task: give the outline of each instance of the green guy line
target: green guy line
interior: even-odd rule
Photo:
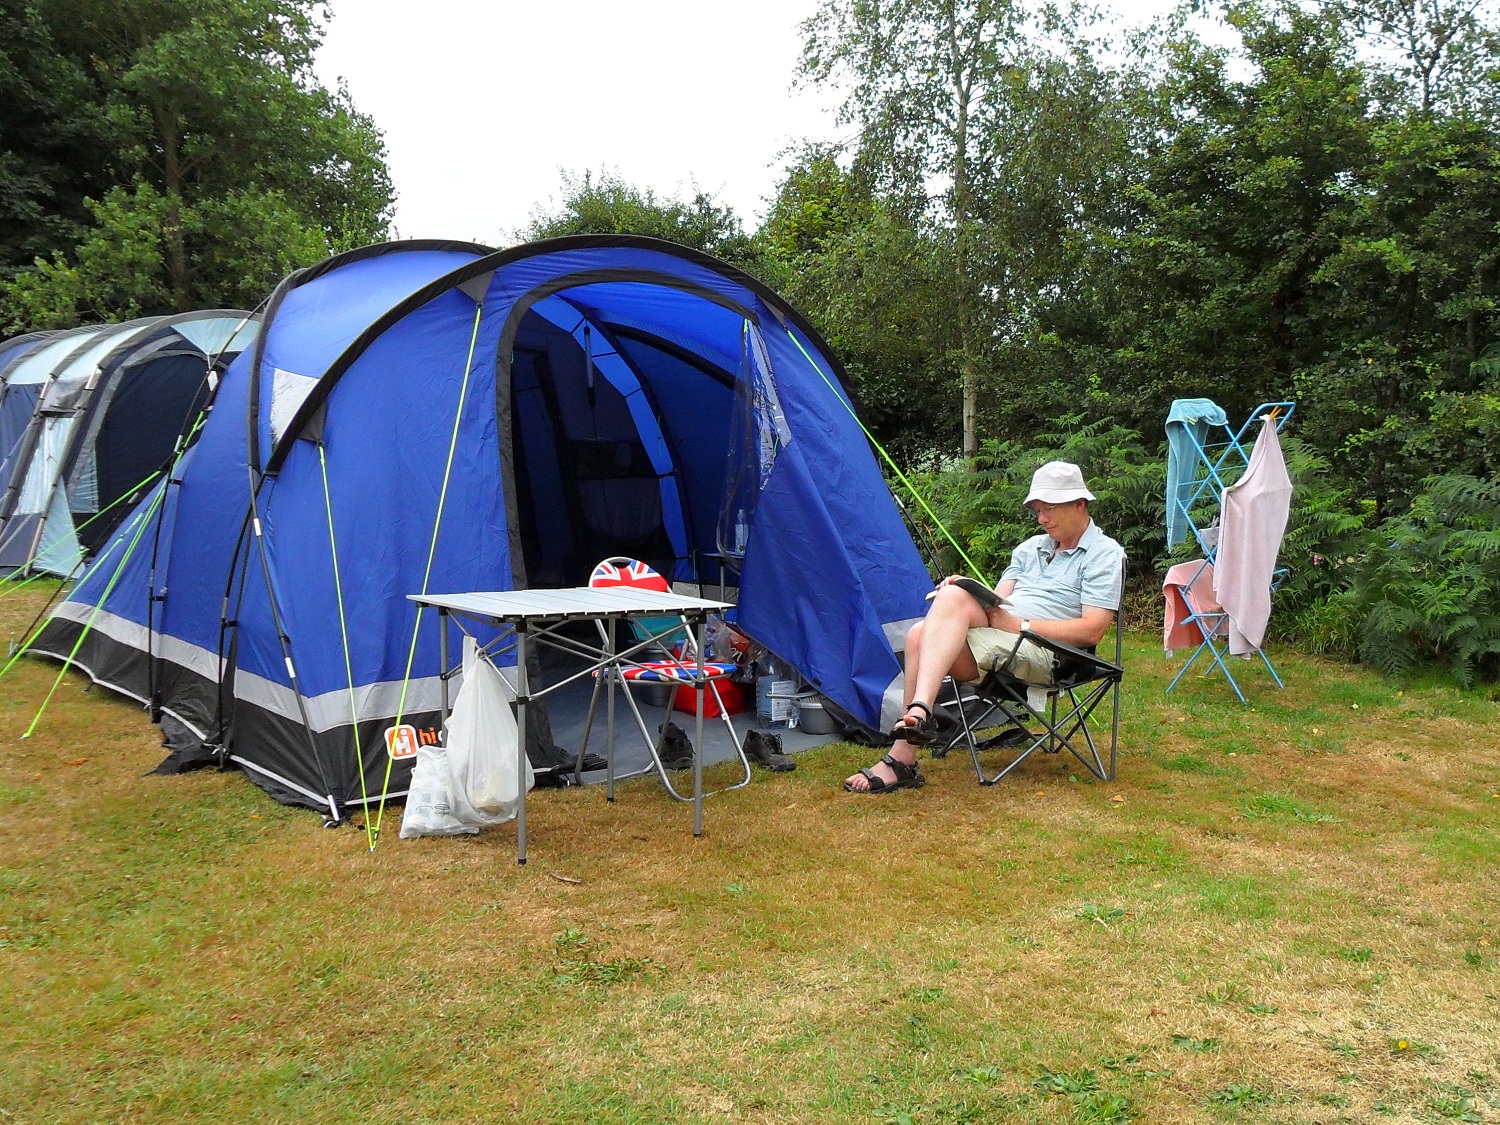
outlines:
[[[359,719],[353,677],[343,591],[338,556],[324,446],[320,440],[318,449],[329,536],[341,635],[351,711],[352,732],[356,754],[356,767],[359,774],[362,800],[362,808],[366,809],[365,826],[368,847],[374,851],[374,836],[368,814],[368,798],[359,733]]]
[[[789,337],[849,413],[864,434],[897,477],[954,548],[976,577],[989,585],[988,580],[959,544],[943,522],[896,464],[887,451],[868,429],[851,406],[829,380],[792,331],[788,327],[787,332]]]
[[[152,482],[163,470],[158,469],[101,510],[95,513],[75,528],[75,533],[83,530],[118,505],[137,494],[141,489]],[[47,575],[46,571],[35,571],[25,579],[10,585],[0,591],[0,597],[5,597],[26,587],[38,579]],[[5,582],[10,583],[11,579],[8,575]]]
[[[477,302],[469,349],[455,415],[439,498],[425,567],[421,593],[427,592],[450,481],[467,393],[470,381],[483,307],[482,301]],[[399,726],[404,715],[406,700],[424,607],[418,605],[394,725]],[[374,834],[378,838],[388,793],[393,761],[388,752]],[[447,669],[440,669],[440,675],[446,674]]]
[[[34,731],[63,678],[71,667],[78,651],[92,628],[93,623],[115,587],[153,514],[165,494],[165,490],[160,490],[154,497],[98,602],[93,608],[81,632],[32,722],[21,738],[28,738]]]

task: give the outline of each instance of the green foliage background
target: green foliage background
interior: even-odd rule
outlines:
[[[1099,491],[1098,519],[1130,547],[1137,597],[1147,599],[1164,567],[1162,422],[1174,397],[1213,397],[1237,423],[1258,402],[1297,401],[1286,447],[1298,489],[1273,628],[1311,649],[1361,658],[1398,675],[1437,665],[1466,683],[1497,678],[1495,500],[1500,462],[1500,0],[1195,0],[1143,31],[1115,36],[1086,11],[1028,0],[934,0],[897,4],[823,0],[807,23],[801,80],[841,92],[844,141],[791,150],[770,211],[756,231],[705,192],[668,199],[604,173],[565,177],[562,206],[535,215],[524,236],[631,231],[692,245],[757,274],[806,313],[842,357],[865,422],[933,505],[914,521],[945,570],[964,562],[941,523],[984,574],[997,573],[1010,546],[1032,530],[1018,502],[1034,465],[1058,455],[1081,463]],[[321,88],[309,68],[326,12],[308,0],[0,0],[0,332],[214,305],[256,306],[286,271],[385,235],[392,198],[379,132],[342,91]]]
[[[342,91],[318,85],[311,72],[324,7],[310,0],[0,0],[0,229],[0,332],[8,333],[206,307],[255,307],[285,274],[337,251],[384,238],[393,197],[379,132]]]
[[[795,158],[759,238],[763,270],[825,329],[846,361],[876,435],[902,461],[928,469],[919,479],[941,521],[914,519],[935,541],[938,569],[968,568],[935,526],[944,522],[983,575],[994,576],[1010,546],[1033,529],[1018,505],[1031,469],[1053,456],[1078,461],[1096,484],[1098,520],[1128,544],[1142,606],[1172,558],[1165,552],[1163,419],[1174,397],[1213,397],[1237,425],[1256,404],[1290,398],[1299,404],[1285,447],[1298,486],[1273,629],[1315,651],[1361,658],[1397,675],[1442,666],[1464,683],[1497,678],[1493,491],[1500,485],[1500,330],[1494,294],[1500,265],[1500,44],[1495,3],[1443,0],[1419,7],[1394,0],[1241,0],[1191,4],[1136,37],[1109,42],[1085,13],[1005,0],[948,0],[889,6],[826,0],[807,26],[806,79],[838,86],[859,139],[844,149],[806,149]],[[970,372],[980,394],[970,423],[961,402]],[[1212,43],[1196,34],[1195,13],[1218,21]]]

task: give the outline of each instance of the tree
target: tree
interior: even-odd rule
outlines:
[[[1495,0],[1334,0],[1333,10],[1354,24],[1376,50],[1370,62],[1391,74],[1401,95],[1423,115],[1458,110],[1495,113],[1495,72],[1500,60],[1500,35],[1483,21],[1497,17]]]
[[[810,81],[842,83],[848,91],[840,116],[861,129],[857,161],[872,166],[871,177],[901,211],[917,201],[946,246],[949,300],[955,325],[955,359],[961,383],[963,452],[970,459],[977,453],[980,394],[984,373],[995,364],[996,345],[1015,338],[1025,299],[1055,279],[1038,279],[1032,268],[1068,237],[1092,169],[1079,180],[1076,154],[1093,146],[1105,85],[1074,22],[1049,6],[1031,7],[1022,0],[901,0],[883,5],[857,0],[828,0],[806,24],[802,74]],[[929,184],[942,189],[929,201]]]
[[[54,245],[52,255],[14,278],[0,297],[9,327],[39,327],[220,304],[255,305],[286,270],[385,235],[392,197],[381,140],[372,122],[352,108],[345,90],[329,91],[314,81],[310,64],[321,34],[312,0],[35,0],[33,24],[44,32],[67,74],[84,76],[74,101],[49,107],[54,124],[72,123],[92,140],[89,155],[105,152],[109,182],[85,200],[85,233],[70,249]]]
[[[522,235],[528,240],[587,233],[625,233],[660,238],[710,253],[732,264],[746,266],[753,258],[753,248],[732,208],[718,205],[707,192],[697,191],[689,201],[658,198],[651,188],[641,189],[626,183],[614,174],[585,172],[581,178],[564,174],[562,205],[552,213],[538,211]]]
[[[808,315],[840,357],[850,375],[864,422],[898,460],[913,464],[938,449],[954,449],[961,435],[954,412],[947,407],[957,375],[952,363],[954,337],[944,247],[922,226],[921,215],[876,192],[861,168],[844,169],[834,146],[804,147],[781,181],[773,204],[756,238],[760,251],[756,267],[766,281]]]
[[[5,280],[38,257],[77,240],[89,218],[82,199],[91,191],[105,191],[110,184],[109,151],[101,140],[91,108],[91,90],[86,73],[77,61],[60,54],[48,26],[35,7],[24,0],[0,0],[0,133],[0,280]]]

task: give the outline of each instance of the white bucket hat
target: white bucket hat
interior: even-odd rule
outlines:
[[[1030,490],[1024,503],[1028,505],[1035,501],[1051,504],[1062,504],[1081,499],[1092,501],[1096,498],[1086,485],[1081,470],[1077,465],[1062,461],[1052,461],[1041,466],[1033,475]]]

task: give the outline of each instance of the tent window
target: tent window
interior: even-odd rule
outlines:
[[[37,451],[33,456],[15,509],[17,513],[42,513],[46,511],[51,492],[67,449],[75,418],[71,416],[45,417],[43,424]]]
[[[760,492],[769,481],[776,457],[791,437],[774,382],[769,357],[758,329],[746,320],[742,335],[742,377],[737,385],[726,475],[725,496],[716,535],[719,552],[732,558],[743,557]]]
[[[301,375],[277,368],[273,370],[271,413],[272,445],[278,443],[297,411],[319,381],[315,378]]]

